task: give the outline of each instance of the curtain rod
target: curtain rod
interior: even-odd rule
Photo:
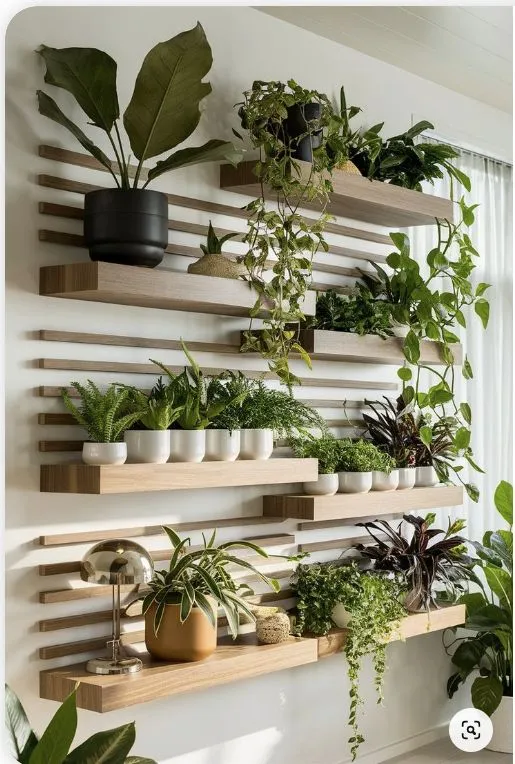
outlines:
[[[450,146],[461,152],[476,156],[493,162],[511,167],[513,167],[513,163],[496,157],[491,156],[473,149],[469,149],[452,142],[445,139],[424,133],[422,133],[421,136],[429,139],[441,144],[445,144]]]

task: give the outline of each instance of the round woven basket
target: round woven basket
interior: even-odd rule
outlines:
[[[343,172],[350,174],[361,175],[360,171],[352,161],[348,160],[337,165],[337,169]]]
[[[188,273],[192,273],[200,275],[205,275],[224,278],[236,279],[244,275],[246,271],[245,266],[230,260],[221,254],[206,254],[197,261],[191,264],[188,268]]]

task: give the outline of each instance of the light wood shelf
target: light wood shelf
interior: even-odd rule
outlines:
[[[403,343],[403,338],[397,337],[391,337],[384,339],[375,335],[367,335],[361,336],[354,333],[311,329],[307,329],[300,332],[299,340],[301,345],[311,354],[314,359],[323,360],[346,361],[365,363],[396,364],[404,362]],[[420,363],[428,365],[440,365],[444,364],[439,343],[425,340],[420,343]],[[454,365],[461,365],[463,358],[463,349],[461,344],[453,344],[451,348],[454,358]]]
[[[328,207],[330,213],[355,220],[393,228],[435,224],[435,218],[453,220],[453,203],[448,199],[438,197],[353,175],[340,171],[334,171],[332,178],[333,190]],[[220,188],[253,197],[260,197],[261,187],[253,171],[256,162],[248,161],[240,163],[236,168],[230,165],[222,165],[220,169]],[[310,164],[299,162],[302,173],[309,174]],[[265,189],[266,199],[276,199],[276,193],[269,189]],[[303,203],[302,206],[309,209],[320,209],[318,203]]]
[[[456,626],[464,624],[466,613],[465,605],[454,605],[432,610],[428,613],[424,612],[410,615],[401,620],[398,629],[391,636],[389,642],[399,641]],[[318,637],[318,659],[327,657],[341,651],[345,644],[349,631],[348,629],[333,629],[326,636]]]
[[[265,461],[245,460],[231,462],[172,463],[160,464],[126,464],[115,466],[93,466],[79,463],[40,465],[40,490],[44,492],[86,494],[104,494],[175,490],[194,490],[206,488],[293,483],[303,480],[317,480],[317,459],[304,459],[271,458]]]
[[[338,493],[332,496],[314,496],[298,494],[288,495],[269,495],[263,497],[263,516],[286,518],[294,518],[305,520],[322,521],[406,512],[410,511],[462,505],[463,501],[463,490],[460,486],[443,486],[390,491],[372,491],[361,494],[352,494]]]
[[[229,279],[170,271],[162,268],[150,269],[125,266],[102,262],[83,262],[74,264],[40,267],[40,295],[88,301],[213,314],[247,317],[256,300],[256,295],[246,282]],[[315,292],[308,292],[302,309],[306,315],[315,315]]]

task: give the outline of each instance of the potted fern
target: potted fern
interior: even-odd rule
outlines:
[[[64,405],[78,423],[87,430],[90,440],[83,444],[82,458],[85,463],[91,465],[123,465],[127,458],[127,444],[121,441],[125,432],[142,416],[143,411],[134,411],[128,406],[130,390],[111,383],[103,394],[94,382],[87,380],[86,384],[72,381],[71,386],[79,394],[81,401],[78,407],[74,404],[68,391],[63,388],[62,395]]]
[[[222,252],[223,243],[235,237],[239,234],[233,233],[228,233],[220,238],[216,235],[210,220],[206,244],[199,245],[204,255],[198,260],[191,264],[188,268],[189,273],[205,275],[224,278],[236,279],[244,275],[246,271],[245,267],[239,263],[224,256]]]
[[[379,450],[375,445],[368,441],[360,439],[356,441],[346,440],[340,442],[340,452],[337,467],[338,471],[339,483],[338,493],[368,493],[371,489],[378,490],[384,490],[389,485],[391,491],[396,487],[398,480],[398,472],[394,469],[395,463],[389,455]],[[393,476],[390,484],[389,477],[392,472]]]
[[[85,195],[84,235],[91,259],[121,264],[154,267],[161,262],[168,242],[168,200],[165,193],[147,190],[148,184],[166,172],[200,163],[223,160],[236,164],[242,155],[231,142],[215,139],[202,145],[181,149],[158,161],[144,176],[143,165],[149,159],[160,156],[182,144],[195,130],[200,120],[200,103],[211,91],[211,84],[201,81],[212,66],[212,52],[202,27],[199,22],[195,27],[155,46],[146,56],[136,79],[133,94],[122,118],[132,154],[138,161],[133,177],[118,125],[120,114],[116,84],[117,63],[106,53],[93,48],[53,48],[43,45],[38,50],[46,65],[45,83],[68,91],[75,99],[91,125],[104,131],[115,155],[119,178],[116,172],[116,166],[98,146],[73,122],[63,113],[57,103],[45,92],[37,90],[39,112],[69,130],[85,149],[111,173],[117,188],[92,191]]]
[[[338,490],[338,476],[336,469],[339,460],[340,446],[340,441],[329,433],[317,437],[309,435],[303,437],[291,438],[289,443],[296,458],[316,458],[318,462],[318,479],[314,481],[304,482],[303,487],[305,493],[309,495],[335,495]]]
[[[130,392],[130,404],[140,415],[134,426],[124,434],[124,440],[127,446],[127,460],[132,463],[166,463],[170,455],[170,440],[169,427],[179,418],[183,407],[172,398],[173,386],[166,387],[160,377],[156,384],[148,394],[134,387],[129,388]]]

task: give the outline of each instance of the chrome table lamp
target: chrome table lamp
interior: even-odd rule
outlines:
[[[137,672],[143,667],[140,658],[124,656],[121,643],[120,624],[120,586],[126,584],[142,584],[149,583],[153,575],[153,562],[148,552],[140,545],[129,540],[115,539],[101,542],[92,547],[81,561],[80,575],[82,580],[93,583],[112,586],[112,639],[106,643],[111,650],[111,655],[89,660],[86,665],[86,670],[91,673],[102,674],[125,674]]]

